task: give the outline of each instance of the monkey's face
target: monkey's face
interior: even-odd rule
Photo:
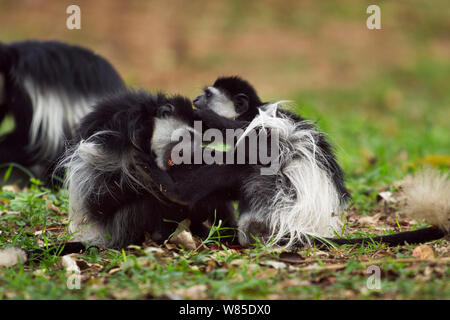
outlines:
[[[174,137],[189,137],[185,140],[193,140],[193,111],[190,101],[182,97],[176,96],[159,102],[156,108],[156,113],[153,122],[153,131],[151,139],[151,150],[155,157],[155,160],[159,168],[163,170],[167,170],[171,152],[173,146],[180,142],[178,140],[174,140]]]
[[[199,95],[193,100],[193,104],[200,109],[209,109],[221,116],[230,119],[235,119],[247,111],[248,107],[248,98],[245,94],[241,93],[236,94],[232,94],[228,91],[222,88],[217,88],[214,86],[204,88],[203,94]]]

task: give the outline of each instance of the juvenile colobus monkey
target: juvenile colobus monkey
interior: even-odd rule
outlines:
[[[98,98],[118,91],[124,88],[124,84],[120,76],[108,61],[88,49],[55,41],[25,41],[6,44],[0,43],[0,123],[9,112],[15,119],[15,130],[0,139],[0,163],[14,162],[29,168],[39,178],[49,181],[48,177],[52,173],[58,158],[63,154],[65,142],[73,136],[74,130],[80,119],[88,113]]]
[[[247,133],[252,129],[265,130],[276,130],[280,135],[280,170],[273,176],[261,176],[255,171],[250,171],[244,166],[220,166],[204,170],[201,177],[205,181],[210,181],[222,171],[226,180],[217,179],[214,187],[210,186],[210,191],[226,187],[239,190],[239,240],[242,245],[248,245],[252,235],[287,246],[298,245],[311,241],[310,236],[325,237],[338,244],[355,244],[373,241],[379,241],[392,245],[429,241],[443,237],[450,230],[450,183],[447,177],[434,172],[428,171],[417,177],[405,189],[409,202],[406,212],[415,218],[424,218],[435,226],[429,228],[370,239],[330,239],[334,231],[338,231],[340,223],[339,215],[343,210],[350,195],[344,185],[343,174],[325,137],[313,124],[286,110],[278,110],[276,104],[262,103],[253,87],[246,81],[237,77],[223,77],[217,79],[213,85],[205,88],[203,93],[194,99],[194,104],[198,109],[195,114],[208,128],[228,129],[245,128]],[[194,190],[195,184],[185,184],[180,190]],[[197,197],[208,194],[198,188],[193,192]]]
[[[247,133],[253,130],[276,130],[279,134],[279,170],[273,175],[262,176],[256,171],[240,180],[239,216],[239,240],[242,245],[248,245],[252,235],[271,236],[276,243],[286,242],[287,247],[296,242],[304,242],[307,235],[314,236],[329,237],[339,228],[341,215],[349,197],[349,193],[344,184],[342,171],[337,162],[331,147],[324,135],[310,122],[288,111],[278,109],[278,104],[263,104],[253,87],[247,82],[237,77],[218,78],[212,86],[206,87],[203,94],[194,99],[194,105],[198,108],[196,114],[207,128],[230,129],[245,128]]]

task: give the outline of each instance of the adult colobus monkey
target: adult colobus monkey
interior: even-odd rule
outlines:
[[[277,110],[277,104],[262,103],[255,90],[248,82],[237,77],[223,77],[217,79],[213,85],[205,88],[204,93],[194,99],[194,104],[198,109],[196,114],[208,128],[229,129],[245,128],[247,135],[252,129],[263,130],[276,130],[280,135],[280,170],[273,176],[261,176],[256,172],[246,171],[244,166],[216,166],[202,172],[201,178],[205,181],[212,181],[213,177],[224,175],[226,180],[215,179],[215,186],[210,186],[209,192],[214,192],[214,188],[240,188],[239,240],[243,246],[248,245],[252,235],[288,246],[301,244],[310,241],[310,236],[331,237],[340,223],[339,216],[350,196],[344,185],[342,172],[326,139],[311,123],[285,110]],[[426,171],[406,187],[408,202],[407,213],[416,218],[426,218],[434,227],[370,239],[328,239],[339,244],[357,244],[374,240],[392,245],[429,241],[443,237],[449,231],[450,199],[448,192],[450,185],[447,177],[431,171]],[[195,195],[191,203],[209,193],[202,191],[198,183],[186,183],[179,190],[189,190]],[[181,199],[189,199],[187,195]]]
[[[147,232],[155,242],[162,243],[177,227],[177,223],[189,217],[191,221],[190,229],[195,235],[206,236],[208,231],[203,222],[221,219],[228,227],[235,227],[234,209],[231,203],[213,195],[204,198],[191,208],[177,200],[177,193],[174,182],[192,173],[196,174],[203,167],[189,164],[171,165],[172,148],[179,143],[171,139],[173,132],[185,133],[190,136],[196,134],[193,128],[193,110],[190,100],[181,96],[152,95],[143,91],[131,91],[125,90],[100,101],[87,116],[81,120],[76,136],[79,140],[68,152],[61,165],[67,168],[67,181],[69,193],[69,231],[75,233],[73,242],[67,243],[64,253],[76,252],[83,248],[81,242],[91,246],[97,246],[105,248],[122,248],[133,243],[142,243]],[[40,252],[41,250],[26,252],[20,249],[10,248],[5,250],[0,250],[0,265],[10,265],[19,260],[25,262],[26,258]],[[195,139],[190,139],[189,144]]]
[[[24,41],[7,44],[0,43],[0,123],[9,112],[13,115],[15,122],[15,130],[0,139],[0,163],[14,162],[29,168],[37,176],[48,181],[48,177],[53,171],[57,159],[63,154],[65,141],[73,136],[74,129],[82,117],[88,113],[98,98],[125,88],[120,76],[108,61],[88,49],[55,41]]]
[[[76,239],[89,244],[104,247],[123,247],[132,243],[142,242],[146,231],[156,242],[162,242],[178,227],[173,221],[181,221],[186,218],[190,218],[194,234],[205,235],[201,223],[208,219],[214,219],[215,210],[218,219],[227,220],[233,227],[234,223],[234,211],[230,203],[210,197],[200,202],[191,210],[185,205],[172,201],[169,194],[175,194],[172,181],[189,172],[189,166],[177,166],[169,171],[172,147],[177,143],[171,141],[172,132],[183,132],[189,135],[194,134],[193,125],[193,112],[191,102],[182,96],[151,95],[143,91],[133,92],[129,91],[103,100],[81,122],[78,134],[81,140],[69,154],[65,163],[68,169],[69,207],[70,226],[69,231],[76,232]]]

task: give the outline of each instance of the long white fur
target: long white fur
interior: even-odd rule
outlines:
[[[270,196],[270,204],[263,203],[259,197],[252,197],[251,211],[243,214],[244,219],[239,219],[239,229],[246,228],[253,218],[258,222],[268,218],[271,235],[271,241],[276,244],[281,240],[287,240],[286,247],[291,246],[294,241],[304,242],[309,240],[304,235],[325,237],[332,236],[334,231],[339,229],[342,223],[339,215],[344,211],[337,191],[333,183],[329,172],[316,161],[317,157],[324,157],[317,147],[317,140],[320,133],[309,126],[305,126],[306,121],[298,123],[283,115],[277,115],[276,111],[280,102],[259,108],[259,115],[250,123],[241,139],[252,130],[276,130],[279,134],[279,157],[280,169],[273,177],[277,186]],[[293,159],[293,155],[300,155],[300,159]],[[242,232],[239,238],[245,242],[249,240],[242,239]]]
[[[208,103],[208,107],[213,111],[219,115],[230,119],[234,119],[239,116],[235,109],[234,103],[222,92],[218,88],[212,87],[208,87],[212,94],[212,99]]]
[[[10,267],[20,262],[20,263],[24,264],[27,260],[26,252],[21,249],[12,247],[11,247],[0,250],[0,266]]]
[[[402,186],[406,199],[406,204],[403,210],[405,214],[415,219],[422,219],[435,226],[445,231],[450,232],[450,179],[448,173],[442,173],[436,169],[427,168],[419,172],[409,179],[405,179],[405,182]]]
[[[67,138],[63,128],[69,128],[73,130],[80,119],[90,111],[96,100],[96,97],[79,97],[76,99],[70,98],[67,93],[60,89],[42,88],[30,78],[26,78],[23,83],[32,103],[33,113],[30,131],[30,141],[28,149],[36,152],[36,157],[55,158],[59,153],[64,145],[64,138]]]
[[[76,240],[103,247],[108,247],[112,240],[105,239],[107,232],[104,226],[94,222],[89,219],[90,215],[86,206],[87,197],[91,195],[98,196],[110,192],[109,187],[109,183],[104,178],[105,173],[110,172],[120,172],[120,179],[116,182],[121,186],[126,185],[133,188],[138,185],[144,188],[149,187],[142,184],[132,173],[129,166],[134,163],[131,152],[123,152],[118,156],[108,153],[103,149],[101,144],[95,141],[101,136],[109,136],[119,134],[113,131],[100,131],[87,139],[82,141],[72,150],[68,151],[68,155],[61,165],[68,167],[68,173],[66,179],[66,185],[69,191],[69,216],[70,220],[69,231],[73,233]]]

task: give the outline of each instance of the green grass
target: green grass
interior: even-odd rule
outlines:
[[[86,298],[107,299],[111,298],[130,299],[161,298],[170,297],[224,299],[327,299],[331,298],[384,299],[450,299],[450,288],[446,279],[450,272],[447,260],[436,264],[424,262],[398,262],[412,257],[413,246],[388,248],[378,243],[357,249],[347,246],[326,252],[313,248],[298,251],[305,263],[285,265],[278,270],[263,261],[280,261],[280,252],[260,245],[250,249],[241,250],[227,249],[208,249],[194,252],[182,249],[164,248],[164,253],[158,255],[134,248],[123,251],[93,249],[77,257],[83,264],[81,290],[69,290],[66,286],[67,277],[58,257],[47,254],[40,263],[0,269],[0,297],[26,299],[75,299]],[[392,183],[418,168],[426,155],[448,155],[450,144],[445,118],[448,113],[449,93],[438,88],[449,81],[449,65],[435,62],[420,62],[408,69],[391,71],[352,89],[300,92],[296,98],[297,110],[307,118],[318,120],[318,124],[338,147],[337,151],[347,177],[347,183],[353,194],[352,210],[361,215],[368,215],[379,209],[376,198],[380,187],[395,191]],[[58,243],[68,239],[65,230],[68,203],[67,194],[64,190],[55,193],[43,187],[36,181],[28,190],[0,192],[0,246],[12,245],[30,249],[50,243]],[[381,259],[381,290],[369,290],[366,285],[368,277],[365,262]],[[440,239],[433,246],[438,259],[448,258],[448,242]],[[381,231],[349,229],[357,236],[370,236]],[[330,271],[319,267],[343,263],[345,267]],[[218,240],[212,233],[205,243],[210,245]],[[388,98],[393,92],[403,98]],[[40,269],[46,270],[41,276],[35,272]],[[448,170],[447,165],[441,163],[442,170]]]
[[[66,273],[59,257],[44,253],[40,262],[0,269],[0,299],[147,299],[151,298],[222,299],[450,299],[449,240],[440,240],[429,244],[437,258],[433,261],[421,261],[412,256],[415,246],[408,245],[391,248],[376,244],[356,248],[347,245],[326,252],[308,247],[293,253],[297,263],[288,262],[280,251],[258,245],[250,249],[238,250],[217,246],[196,251],[162,245],[162,251],[145,252],[145,246],[128,248],[123,251],[91,249],[75,257],[81,269],[81,289],[68,290]],[[450,139],[449,130],[450,108],[450,62],[435,53],[436,47],[448,48],[448,5],[446,1],[429,2],[417,0],[408,5],[391,2],[381,2],[383,31],[365,34],[379,48],[372,55],[376,63],[382,58],[379,49],[387,39],[386,54],[388,58],[393,34],[403,49],[393,51],[405,58],[394,62],[388,59],[385,67],[364,74],[364,80],[356,82],[333,83],[334,76],[325,85],[300,87],[290,96],[275,96],[275,99],[292,99],[301,115],[316,122],[336,147],[338,158],[346,174],[347,184],[353,196],[346,227],[347,232],[354,236],[366,236],[422,227],[424,223],[408,226],[389,219],[399,210],[398,206],[382,208],[375,198],[381,189],[396,192],[395,182],[424,165],[431,165],[448,172],[450,165]],[[203,54],[186,54],[186,62],[175,69],[163,69],[164,77],[140,77],[136,70],[123,70],[125,78],[139,86],[163,79],[163,85],[169,85],[167,78],[169,73],[178,87],[176,71],[207,73],[213,79],[217,74],[215,67],[223,65],[232,72],[243,67],[244,76],[265,77],[271,81],[272,71],[288,77],[300,72],[309,76],[321,71],[308,67],[313,60],[310,55],[287,54],[291,47],[283,41],[274,44],[284,55],[268,54],[258,46],[262,38],[255,37],[255,52],[230,51],[227,47],[235,42],[244,46],[248,40],[231,37],[249,29],[254,36],[267,30],[296,35],[333,70],[340,70],[345,62],[352,71],[370,64],[371,56],[358,56],[356,61],[348,61],[345,50],[358,49],[346,43],[347,37],[337,32],[339,27],[351,32],[356,25],[364,29],[365,4],[355,3],[340,5],[330,1],[293,9],[292,1],[275,8],[255,2],[233,1],[220,12],[219,29],[211,28],[227,40]],[[0,249],[10,245],[30,249],[70,240],[66,232],[68,204],[67,191],[50,191],[35,181],[28,189],[12,191],[8,187],[0,191]],[[367,267],[371,264],[379,265],[381,272],[381,290],[372,290],[367,287]],[[357,220],[381,212],[386,219],[369,228],[357,226],[350,218]],[[23,38],[30,32],[17,28],[5,28],[2,34],[4,42]],[[113,33],[105,37],[88,30],[83,36],[95,47],[92,36],[100,43],[103,38],[114,39]],[[126,64],[132,58],[108,42],[102,46],[122,53],[115,61]],[[15,124],[9,117],[0,126],[0,133],[11,131]],[[199,87],[205,83],[190,83],[190,74],[180,78],[185,88]],[[186,28],[203,22],[195,9],[194,20],[186,24]],[[287,82],[274,83],[271,93],[283,90]],[[218,242],[217,234],[213,232],[204,244],[210,245]],[[335,46],[322,30],[337,33]],[[190,38],[181,43],[189,49],[194,42]],[[154,47],[144,47],[145,59]],[[145,76],[149,71],[137,64],[133,68],[141,68]],[[196,35],[198,30],[194,29],[185,35]],[[331,23],[330,29],[324,29],[325,23]],[[121,43],[127,39],[121,38],[114,41]],[[319,39],[315,43],[309,36]],[[255,31],[252,26],[262,28]],[[6,184],[13,184],[9,178]]]

